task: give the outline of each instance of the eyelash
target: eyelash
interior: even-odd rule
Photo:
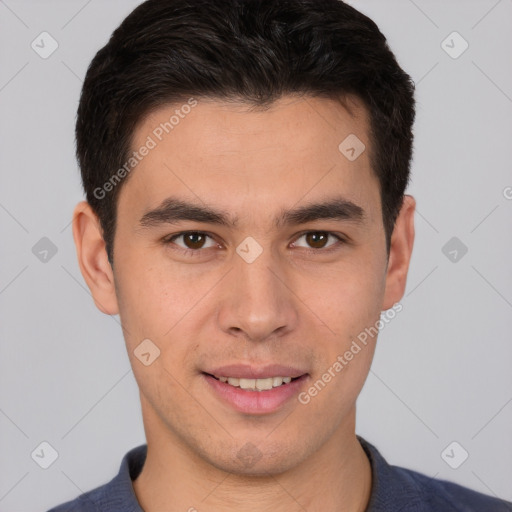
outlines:
[[[303,232],[295,239],[294,243],[305,235],[313,233],[316,234],[321,233],[333,237],[339,241],[326,249],[313,249],[315,248],[305,249],[307,253],[329,253],[340,248],[339,246],[348,243],[346,239],[339,235],[328,231],[312,230]],[[202,235],[210,238],[214,240],[213,236],[205,232],[199,231],[185,231],[166,237],[162,240],[165,245],[171,245],[175,239],[185,235],[194,234]],[[178,246],[172,249],[181,252],[183,255],[196,257],[201,255],[201,252],[211,248],[201,249],[184,249]]]

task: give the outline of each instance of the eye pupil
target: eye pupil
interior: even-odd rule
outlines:
[[[184,236],[185,243],[190,247],[188,248],[195,249],[201,248],[204,242],[204,236],[200,233],[190,233]],[[189,242],[191,241],[192,245],[191,247]]]
[[[327,234],[323,232],[311,232],[313,233],[309,233],[306,235],[307,241],[307,243],[315,248],[320,248],[324,247],[326,242],[328,238]],[[320,245],[319,246],[316,244],[320,243]]]

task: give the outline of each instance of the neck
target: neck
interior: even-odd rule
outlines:
[[[278,475],[256,476],[239,475],[218,469],[191,452],[177,440],[164,435],[157,435],[146,421],[146,435],[148,443],[147,457],[142,472],[133,483],[134,491],[141,506],[145,512],[201,512],[205,510],[213,512],[227,512],[243,510],[247,512],[259,512],[267,510],[280,511],[364,512],[370,497],[372,480],[370,463],[355,434],[355,406],[348,419],[318,451],[294,468]]]

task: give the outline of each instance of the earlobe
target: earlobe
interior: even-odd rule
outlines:
[[[81,201],[75,208],[72,222],[73,234],[80,270],[88,286],[96,306],[104,313],[109,315],[118,314],[118,306],[115,288],[113,271],[108,259],[99,219],[87,201]]]
[[[413,248],[415,234],[414,223],[414,217],[416,202],[413,196],[409,195],[405,195],[401,209],[396,221],[391,240],[390,252],[387,271],[383,310],[389,309],[403,297],[405,290],[408,271]]]

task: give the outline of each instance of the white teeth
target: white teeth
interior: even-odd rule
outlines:
[[[261,379],[253,379],[239,378],[225,377],[217,377],[219,381],[245,390],[258,391],[270,390],[274,387],[278,387],[284,384],[290,383],[292,379],[291,377],[272,377]]]
[[[243,378],[239,379],[239,386],[243,389],[255,389],[256,381],[255,379],[248,379]]]
[[[273,385],[273,378],[268,378],[264,379],[257,379],[255,382],[255,386],[259,391],[272,389]]]

